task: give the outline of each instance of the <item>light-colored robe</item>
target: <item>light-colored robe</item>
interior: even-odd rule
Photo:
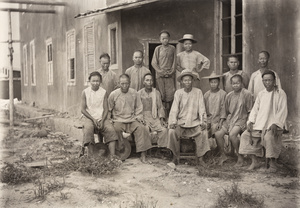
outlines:
[[[115,90],[109,95],[108,100],[109,112],[111,112],[113,121],[125,123],[129,123],[137,120],[135,119],[137,118],[141,118],[143,117],[142,113],[143,109],[143,106],[140,98],[136,90],[129,88],[128,93],[123,93],[120,88]]]
[[[215,133],[217,124],[219,123],[221,115],[221,110],[223,107],[225,103],[226,92],[224,90],[220,89],[219,90],[218,92],[212,92],[211,90],[207,91],[204,95],[204,99],[207,116],[207,122],[210,123],[211,123],[212,133],[213,134]]]
[[[231,84],[231,81],[230,80],[233,75],[236,75],[234,74],[230,71],[226,72],[223,75],[223,82],[224,90],[228,93],[232,91],[233,91]],[[237,74],[241,75],[243,79],[242,86],[247,89],[249,82],[249,78],[247,74],[241,70],[237,70],[239,71],[235,74]]]
[[[248,89],[252,94],[254,97],[254,102],[259,92],[265,89],[265,87],[262,80],[262,74],[260,70],[256,70],[258,71],[253,72],[250,78],[250,80],[249,84]],[[277,88],[282,88],[281,85],[281,83],[278,75],[275,71],[271,70],[275,73],[276,79],[276,85],[279,87]]]
[[[159,92],[154,88],[153,87],[152,92],[148,93],[145,91],[145,87],[138,92],[138,93],[141,99],[143,106],[143,117],[146,124],[149,128],[151,130],[152,136],[152,143],[157,143],[159,148],[160,147],[165,147],[167,146],[168,138],[168,129],[162,126],[160,120],[160,118],[165,118],[165,114],[161,99],[161,96]],[[156,134],[153,133],[155,132]]]
[[[281,89],[276,89],[269,93],[266,89],[258,93],[257,98],[249,116],[248,123],[251,122],[253,123],[253,128],[252,137],[253,145],[250,144],[250,134],[247,130],[242,134],[239,152],[241,154],[253,154],[257,156],[262,157],[264,153],[262,148],[265,147],[266,153],[266,158],[278,158],[281,151],[282,142],[281,137],[287,116],[288,112],[287,107],[287,98],[285,92]],[[279,135],[276,139],[269,127],[273,124],[277,125],[279,133]]]
[[[143,66],[139,68],[135,67],[137,66],[133,66],[129,68],[124,72],[130,77],[131,81],[130,84],[130,88],[135,89],[137,91],[138,91],[144,87],[143,85],[143,81],[145,74],[150,73],[152,72],[147,68]]]
[[[117,89],[118,85],[118,81],[116,73],[111,70],[105,71],[102,69],[100,69],[98,70],[102,77],[102,81],[101,86],[102,87],[106,90],[108,97],[112,91],[116,89]]]

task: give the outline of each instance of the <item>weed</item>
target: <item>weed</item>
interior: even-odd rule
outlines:
[[[264,205],[264,200],[263,198],[259,198],[252,193],[242,193],[239,188],[237,183],[233,183],[230,189],[228,190],[224,190],[224,194],[219,194],[219,198],[215,206],[217,208],[238,207],[249,208],[262,208]]]
[[[283,184],[276,182],[275,184],[271,184],[272,186],[280,188],[281,187],[285,189],[289,189],[293,190],[298,189],[300,188],[300,184],[299,181],[291,181],[293,182]]]
[[[132,206],[130,207],[133,208],[156,208],[157,204],[158,201],[145,201],[142,199],[138,199],[137,196],[135,201],[134,201]]]
[[[65,184],[64,178],[62,183],[55,179],[57,178],[54,178],[48,182],[44,181],[45,182],[42,182],[39,180],[36,181],[36,189],[34,190],[35,198],[37,198],[41,200],[45,200],[48,193],[49,194],[51,192],[61,190],[64,188]]]
[[[83,156],[85,157],[75,158],[75,157],[65,161],[59,164],[54,164],[52,168],[53,169],[58,170],[61,172],[76,171],[80,171],[80,172],[92,174],[92,175],[97,176],[105,174],[110,174],[116,171],[121,164],[123,162],[116,157],[100,157],[96,158],[90,157]]]
[[[1,182],[9,184],[13,184],[13,185],[25,183],[33,181],[39,178],[39,174],[34,172],[32,169],[30,169],[23,165],[16,163],[13,164],[9,163],[5,163],[5,165],[1,170],[1,174],[0,179],[1,177]]]
[[[218,178],[226,180],[235,179],[241,179],[241,176],[239,172],[223,169],[222,170],[216,169],[205,169],[200,167],[199,169],[198,167],[198,175],[204,177]]]

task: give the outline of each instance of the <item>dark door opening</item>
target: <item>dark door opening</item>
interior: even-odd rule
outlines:
[[[161,45],[161,43],[149,43],[149,52],[148,50],[149,54],[148,52],[149,56],[149,68],[153,76],[153,82],[154,80],[153,87],[156,87],[156,76],[155,69],[152,67],[151,62],[153,57],[154,51],[157,46]],[[172,45],[176,48],[176,45],[178,44],[169,44]]]

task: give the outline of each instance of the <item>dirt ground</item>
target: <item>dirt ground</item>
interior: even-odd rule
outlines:
[[[10,208],[29,207],[115,207],[121,208],[132,207],[154,207],[165,208],[170,207],[179,208],[214,207],[220,195],[236,181],[241,191],[252,193],[256,196],[263,198],[265,207],[280,208],[287,208],[300,207],[300,189],[299,185],[293,187],[293,184],[299,184],[298,173],[281,164],[281,170],[276,173],[266,173],[262,163],[262,167],[255,171],[247,171],[245,166],[239,169],[231,168],[236,158],[231,158],[222,168],[215,166],[213,157],[207,157],[206,160],[209,164],[209,168],[203,171],[207,173],[216,173],[215,176],[204,174],[189,160],[184,161],[174,169],[167,165],[170,161],[170,157],[155,156],[152,150],[148,158],[151,164],[144,164],[139,160],[138,155],[134,154],[128,159],[122,163],[115,173],[98,177],[80,172],[73,172],[47,176],[41,179],[52,191],[47,193],[43,199],[36,196],[40,186],[35,182],[24,183],[19,185],[10,185],[0,182],[0,207]],[[80,141],[75,140],[60,132],[50,132],[47,137],[38,138],[36,133],[40,126],[35,124],[14,127],[14,136],[8,136],[9,126],[1,124],[1,155],[0,166],[4,166],[5,162],[25,164],[44,163],[50,164],[67,159],[78,154]],[[35,171],[43,171],[43,167],[34,168]]]

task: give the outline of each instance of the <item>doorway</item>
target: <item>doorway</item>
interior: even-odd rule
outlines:
[[[156,76],[155,69],[152,67],[151,62],[153,57],[154,51],[157,46],[161,45],[161,43],[157,43],[159,42],[155,43],[149,43],[148,46],[149,61],[148,65],[149,63],[148,67],[149,65],[149,70],[150,70],[153,76],[153,87],[156,87]],[[176,49],[177,45],[176,43],[175,43],[170,43],[170,45],[173,45]]]

